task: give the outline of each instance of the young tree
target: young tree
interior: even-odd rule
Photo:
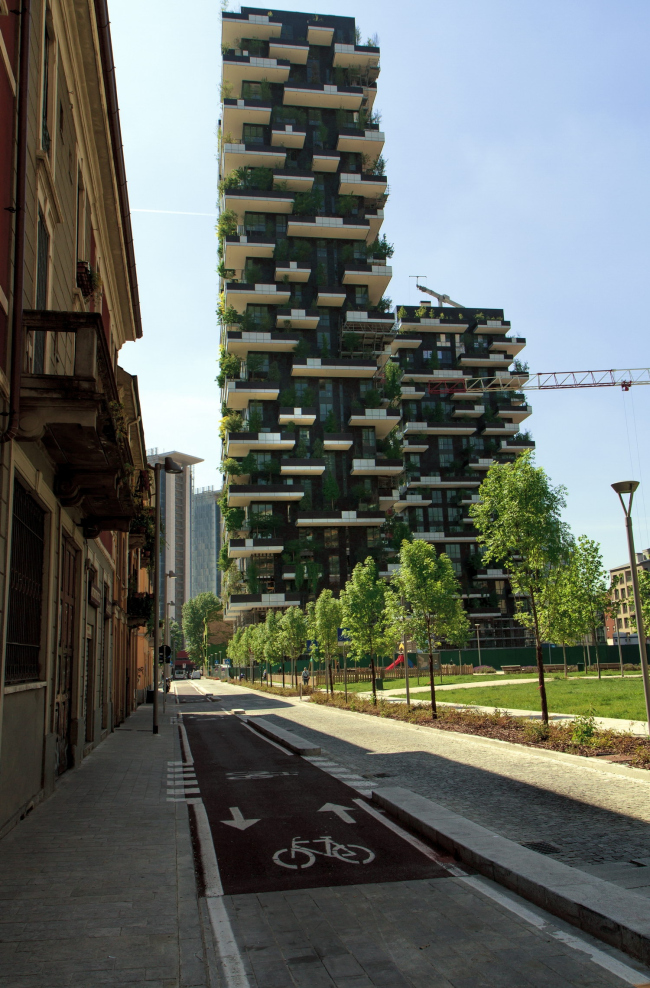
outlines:
[[[281,617],[281,632],[283,653],[288,656],[291,663],[291,672],[292,684],[294,683],[297,659],[305,652],[308,632],[307,618],[299,607],[290,607]]]
[[[400,550],[400,568],[393,581],[398,591],[412,607],[408,624],[409,632],[420,647],[429,652],[432,718],[437,717],[433,660],[433,654],[442,639],[459,646],[468,640],[470,626],[462,602],[460,586],[449,558],[443,552],[439,557],[432,545],[421,540],[404,541]]]
[[[240,666],[246,664],[248,660],[248,651],[245,636],[245,629],[239,628],[234,634],[232,638],[228,643],[227,647],[226,654],[231,660],[232,664]]]
[[[574,585],[572,570],[573,566],[573,547],[570,547],[564,564],[554,567],[549,571],[546,583],[540,596],[538,609],[540,630],[543,638],[556,645],[562,646],[565,678],[567,677],[567,668],[566,647],[577,644],[582,634],[576,620],[576,612],[573,589]],[[528,622],[528,626],[532,628],[532,612],[521,613],[519,620],[522,624]]]
[[[542,717],[544,723],[548,725],[548,709],[544,678],[542,643],[543,639],[539,617],[539,604],[551,569],[562,563],[570,543],[568,528],[561,520],[560,511],[565,505],[565,488],[552,486],[544,470],[533,465],[531,452],[524,452],[514,463],[494,464],[479,489],[480,501],[469,508],[479,533],[478,540],[484,547],[482,558],[484,563],[494,562],[507,567],[513,592],[527,597],[532,617],[531,624],[535,639]],[[520,611],[516,616],[522,625],[526,623]]]
[[[334,598],[331,590],[327,589],[322,591],[316,601],[313,613],[315,626],[315,632],[319,649],[325,659],[326,669],[326,675],[329,682],[330,691],[333,696],[334,690],[332,667],[332,661],[338,650],[338,631],[341,624],[342,609],[340,601]]]
[[[376,671],[375,656],[386,628],[387,618],[385,607],[387,586],[379,577],[375,561],[370,557],[362,563],[357,564],[340,595],[343,619],[343,628],[351,640],[350,651],[359,658],[364,654],[369,654],[371,665],[373,704],[377,703],[376,688]]]
[[[183,605],[182,611],[183,633],[189,654],[193,661],[201,660],[202,664],[207,661],[207,653],[209,629],[209,623],[217,619],[222,610],[221,600],[213,592],[203,592],[188,600]]]
[[[273,664],[279,664],[283,659],[281,629],[281,617],[274,608],[267,611],[264,627],[264,656],[267,662],[270,673],[271,686],[272,684],[272,670]]]
[[[183,635],[180,627],[177,621],[171,619],[170,624],[170,640],[172,651],[172,656],[175,658],[177,652],[182,648],[183,642]]]
[[[571,557],[570,574],[571,593],[574,604],[575,627],[581,629],[583,633],[591,633],[593,637],[598,677],[601,678],[601,673],[597,640],[597,628],[603,625],[604,616],[612,610],[611,590],[607,573],[604,569],[599,544],[583,535],[578,538]]]

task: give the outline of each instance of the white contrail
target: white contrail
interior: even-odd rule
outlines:
[[[138,213],[154,213],[176,215],[183,215],[202,216],[216,218],[217,214],[211,214],[198,212],[178,211],[154,209],[132,209],[131,212]]]

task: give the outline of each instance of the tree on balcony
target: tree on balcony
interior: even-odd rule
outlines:
[[[340,496],[340,489],[335,477],[329,470],[323,478],[323,484],[322,488],[323,498],[329,505],[333,509]]]

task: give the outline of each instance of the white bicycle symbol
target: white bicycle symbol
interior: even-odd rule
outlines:
[[[293,837],[291,847],[276,851],[273,857],[273,861],[282,867],[295,870],[309,868],[314,864],[317,856],[332,857],[347,863],[367,865],[375,859],[375,854],[370,849],[357,845],[346,845],[338,843],[328,836],[324,836],[319,839],[313,841],[312,844],[323,844],[325,849],[321,850],[306,846],[310,842]]]

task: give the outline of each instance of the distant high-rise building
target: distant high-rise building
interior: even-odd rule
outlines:
[[[219,543],[220,511],[218,501],[221,491],[215,491],[214,487],[205,487],[194,491],[192,499],[191,569],[191,595],[210,591],[218,595],[220,591],[220,572],[217,566]]]
[[[169,456],[182,467],[182,474],[167,474],[161,470],[161,508],[162,528],[165,547],[161,552],[160,583],[161,617],[165,617],[165,608],[168,602],[175,602],[169,613],[180,624],[182,617],[182,605],[191,595],[191,544],[193,473],[193,466],[204,460],[176,451],[158,453],[157,449],[148,450],[148,462],[150,466],[164,462],[165,457]],[[165,579],[165,574],[171,571],[175,572],[175,579]]]

